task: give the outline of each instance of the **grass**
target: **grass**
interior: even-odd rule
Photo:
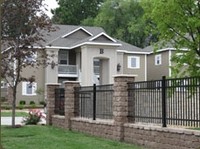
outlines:
[[[129,144],[104,139],[88,135],[75,132],[73,132],[49,126],[24,126],[20,128],[12,128],[4,126],[2,128],[2,144],[4,149],[28,149],[26,148],[35,149],[143,149],[140,147]]]
[[[198,127],[194,128],[190,128],[188,129],[196,130],[200,131],[200,128]]]
[[[20,111],[16,111],[16,117],[24,117],[28,115],[28,113],[26,112]],[[11,117],[12,116],[12,112],[10,111],[2,111],[1,114],[2,117]]]

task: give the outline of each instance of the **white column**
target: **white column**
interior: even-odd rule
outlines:
[[[85,47],[82,47],[81,54],[81,85],[86,86],[92,85],[94,83],[93,80],[93,58],[88,52],[88,51],[87,47],[83,46]]]
[[[48,60],[47,61],[48,65],[45,68],[45,83],[57,83],[58,81],[58,64],[57,66],[58,62],[58,53],[59,49],[46,49],[46,52],[48,56]],[[52,56],[53,54],[53,58]]]

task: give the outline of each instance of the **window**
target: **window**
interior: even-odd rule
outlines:
[[[37,54],[36,53],[28,56],[26,56],[26,58],[25,62],[28,63],[32,63],[36,62]]]
[[[7,88],[7,83],[3,81],[1,81],[1,88]]]
[[[128,68],[137,69],[135,68],[140,68],[140,57],[133,56],[129,56],[128,59]]]
[[[59,64],[68,64],[69,55],[68,51],[64,50],[59,50],[58,56]]]
[[[161,65],[162,63],[161,64],[162,59],[161,54],[157,54],[159,55],[155,55],[155,65]]]
[[[34,83],[26,82],[22,82],[22,95],[23,95],[29,96],[36,95],[37,83],[32,82]]]

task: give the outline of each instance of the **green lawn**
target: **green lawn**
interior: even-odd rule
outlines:
[[[23,111],[16,111],[16,117],[24,117],[28,115],[28,113]],[[11,117],[12,116],[12,112],[10,111],[2,111],[1,114],[2,117]]]
[[[73,132],[49,126],[26,126],[19,128],[11,128],[4,126],[2,128],[2,144],[4,148],[5,149],[143,149],[140,147],[115,141],[107,140],[100,138],[94,137],[87,135],[75,132]]]

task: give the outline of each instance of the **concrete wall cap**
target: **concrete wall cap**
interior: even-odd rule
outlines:
[[[45,84],[46,86],[51,85],[61,85],[61,83],[47,83]]]
[[[65,116],[57,115],[52,115],[53,118],[65,119]]]
[[[63,81],[64,85],[66,83],[80,83],[80,81]]]
[[[134,75],[130,74],[132,75],[126,74],[116,74],[118,75],[113,75],[114,79],[116,77],[130,77],[128,78],[134,77],[138,77],[138,75]]]

